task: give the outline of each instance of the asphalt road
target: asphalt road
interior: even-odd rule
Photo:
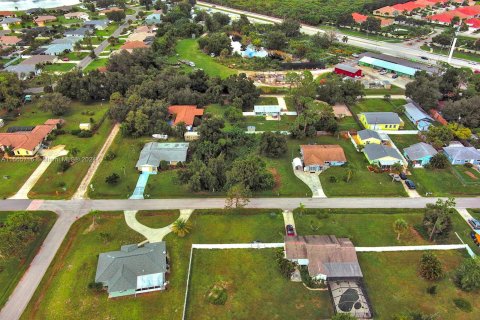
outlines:
[[[414,58],[420,62],[420,57],[424,56],[428,58],[430,63],[437,61],[447,62],[447,57],[440,55],[431,53],[400,43],[392,43],[381,41],[376,41],[350,35],[346,35],[348,38],[348,44],[354,46],[363,48],[367,50],[372,50],[381,52],[381,53],[403,58],[410,59]],[[259,14],[218,5],[214,5],[201,1],[197,1],[198,6],[211,8],[215,11],[222,11],[229,14],[243,14],[250,18],[255,18],[259,21],[275,23],[281,23],[283,19],[272,17],[267,15]],[[304,33],[309,34],[324,33],[326,30],[304,24],[302,24],[301,31]],[[460,67],[471,67],[468,60],[453,58],[451,62],[452,65]],[[336,31],[338,39],[344,36],[340,31]]]

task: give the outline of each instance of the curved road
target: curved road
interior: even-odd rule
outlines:
[[[420,57],[423,56],[429,58],[432,62],[437,61],[447,62],[448,58],[444,56],[427,52],[420,49],[414,48],[401,43],[392,43],[380,41],[376,41],[350,35],[346,35],[348,38],[348,44],[368,50],[378,51],[382,53],[402,58],[411,59],[416,59],[416,62],[421,62]],[[270,16],[232,8],[224,6],[216,5],[200,1],[197,1],[197,6],[205,8],[211,8],[215,11],[219,11],[231,14],[243,14],[250,18],[265,22],[276,23],[281,23],[283,19]],[[325,30],[313,26],[302,24],[300,29],[303,33],[312,35],[319,32],[324,34]],[[468,60],[453,58],[450,64],[455,66],[472,68]],[[335,31],[340,38],[344,36],[340,31]]]

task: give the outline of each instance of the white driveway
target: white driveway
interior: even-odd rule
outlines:
[[[50,149],[44,149],[39,152],[44,158],[40,164],[23,185],[18,191],[15,195],[9,198],[11,199],[28,199],[28,194],[41,177],[51,164],[58,157],[68,155],[68,151],[64,149],[65,147],[64,145],[60,145],[54,147]]]
[[[298,170],[293,169],[295,175],[301,180],[309,187],[312,192],[312,198],[326,198],[326,196],[323,190],[323,188],[320,181],[319,176],[320,173],[308,173]]]
[[[414,198],[419,198],[421,197],[417,190],[412,190],[407,187],[405,183],[406,182],[402,180],[400,183],[401,183],[404,189],[407,193],[409,197]]]
[[[282,213],[283,215],[285,227],[287,225],[292,225],[295,229],[295,223],[294,219],[293,212],[289,210],[284,210]]]

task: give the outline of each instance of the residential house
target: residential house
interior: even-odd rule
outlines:
[[[6,152],[9,148],[13,152],[14,156],[34,156],[40,149],[42,145],[46,140],[47,136],[54,130],[58,128],[64,121],[60,119],[48,119],[43,125],[39,125],[32,127],[19,128],[19,130],[10,130],[10,132],[0,133],[0,149]]]
[[[88,34],[92,34],[92,30],[90,28],[82,27],[77,29],[72,30],[68,30],[64,32],[64,36],[69,37],[78,37],[82,38],[88,35]]]
[[[33,55],[28,58],[20,63],[19,65],[33,65],[33,66],[37,65],[41,65],[50,63],[54,63],[58,61],[58,59],[56,56],[46,55]]]
[[[193,128],[194,124],[195,117],[201,117],[204,113],[204,109],[200,109],[193,105],[173,105],[168,108],[170,115],[176,115],[172,125],[177,125],[183,122],[189,131]]]
[[[130,41],[128,42],[127,42],[120,47],[120,50],[125,50],[129,52],[130,53],[132,53],[134,49],[144,49],[150,47],[142,41]]]
[[[161,13],[157,13],[153,12],[155,13],[149,14],[149,15],[145,17],[145,24],[149,25],[160,24],[161,22]]]
[[[18,18],[3,18],[0,22],[1,27],[5,30],[9,30],[11,25],[20,25],[22,20]]]
[[[285,258],[302,266],[307,266],[309,275],[316,280],[327,280],[332,281],[350,279],[362,279],[363,275],[361,270],[353,243],[347,238],[338,238],[333,235],[312,235],[308,236],[285,236]]]
[[[142,172],[157,173],[161,161],[166,161],[170,165],[176,166],[180,162],[186,162],[189,143],[166,143],[150,142],[146,143],[140,154],[139,160],[137,161],[136,166],[137,169]]]
[[[41,12],[44,10],[41,8],[32,8],[28,9],[24,12],[28,15],[33,15]]]
[[[16,65],[12,65],[5,68],[5,71],[13,73],[16,73],[19,79],[21,80],[25,80],[33,76],[35,76],[41,73],[41,69],[37,69],[35,65],[31,65],[20,64]]]
[[[108,13],[120,11],[124,11],[123,9],[116,7],[113,7],[105,9],[99,11],[99,15],[104,16]]]
[[[70,12],[72,13],[68,13],[64,14],[65,19],[71,20],[69,19],[75,19],[87,21],[89,18],[89,17],[88,13],[84,12]]]
[[[379,133],[376,131],[368,129],[364,129],[357,132],[357,138],[356,140],[357,144],[365,146],[365,145],[370,144],[382,144],[383,140]]]
[[[3,35],[5,36],[0,36],[0,45],[10,46],[14,46],[21,42],[22,40],[22,39],[16,36],[11,36]]]
[[[57,56],[63,54],[63,53],[73,51],[73,44],[69,43],[60,43],[58,44],[51,44],[47,46],[44,46],[45,50],[44,49],[43,54],[49,55],[53,55]]]
[[[414,102],[409,102],[403,106],[405,110],[405,114],[410,121],[421,131],[427,131],[429,127],[433,124],[434,120],[433,118],[432,118],[420,108],[413,103]]]
[[[432,157],[438,153],[431,145],[424,142],[419,142],[408,147],[404,149],[404,155],[407,161],[412,164],[414,168],[423,167],[429,163]]]
[[[380,166],[383,169],[387,169],[397,163],[403,164],[403,159],[400,153],[394,148],[380,144],[371,143],[373,144],[368,144],[362,149],[369,163]]]
[[[104,19],[102,20],[94,20],[86,21],[84,24],[85,27],[89,27],[93,29],[99,30],[103,30],[108,27],[109,23],[109,21],[108,19]]]
[[[397,113],[391,112],[364,112],[359,115],[360,121],[366,129],[377,130],[398,130],[403,127],[404,123],[398,115]]]
[[[39,26],[45,26],[46,24],[47,23],[52,22],[57,20],[58,19],[54,16],[50,15],[46,15],[44,16],[39,16],[34,19],[34,22]]]
[[[474,164],[476,165],[480,165],[480,151],[473,147],[457,146],[451,146],[443,148],[445,154],[449,160],[452,165],[462,165],[468,163]]]
[[[315,172],[324,170],[331,166],[339,166],[344,165],[347,161],[345,154],[341,146],[337,145],[300,145],[300,151],[302,156],[303,166],[303,170],[306,172]]]
[[[106,287],[110,298],[132,295],[161,290],[165,290],[167,282],[166,275],[169,269],[165,242],[154,242],[145,244],[141,246],[136,244],[123,245],[120,251],[110,251],[99,255],[95,278],[95,282],[101,283]]]
[[[0,11],[0,18],[6,18],[15,17],[15,12],[11,11]]]
[[[278,105],[254,105],[254,112],[255,116],[264,116],[275,117],[279,117],[281,112],[281,107]]]
[[[402,12],[395,8],[390,6],[386,6],[373,11],[374,15],[384,16],[391,17],[395,17],[401,14],[401,13]]]
[[[429,112],[433,119],[434,119],[439,123],[445,126],[448,125],[448,121],[444,119],[442,115],[435,109],[430,109],[430,111]]]

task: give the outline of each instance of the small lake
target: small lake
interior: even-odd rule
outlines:
[[[13,11],[18,9],[19,10],[25,10],[33,8],[51,8],[63,6],[79,4],[81,2],[78,0],[19,0],[15,1],[7,0],[0,0],[0,10],[9,10]]]

